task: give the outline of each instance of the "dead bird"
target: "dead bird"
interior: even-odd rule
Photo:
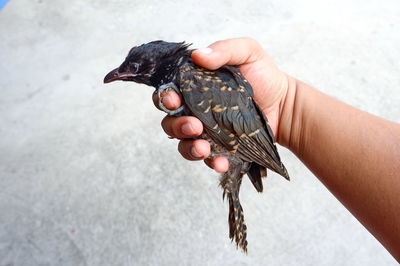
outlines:
[[[187,44],[183,42],[177,43],[161,41],[154,41],[149,43],[134,47],[129,52],[123,63],[105,76],[104,82],[108,83],[116,80],[131,81],[148,85],[154,87],[158,96],[164,91],[172,90],[181,95],[185,104],[176,110],[170,110],[165,107],[160,100],[159,105],[168,115],[191,115],[196,117],[204,124],[204,132],[201,137],[210,142],[212,150],[210,157],[221,155],[226,156],[229,161],[229,170],[221,176],[220,184],[223,189],[223,197],[227,197],[229,204],[229,237],[236,242],[237,246],[247,253],[247,229],[244,219],[243,210],[239,200],[239,192],[243,174],[247,175],[258,192],[263,190],[262,178],[267,176],[267,168],[281,175],[289,180],[289,176],[285,167],[282,163],[275,144],[275,139],[266,117],[257,105],[253,99],[253,89],[241,73],[238,66],[224,66],[216,70],[208,70],[194,64],[191,58],[192,51]]]

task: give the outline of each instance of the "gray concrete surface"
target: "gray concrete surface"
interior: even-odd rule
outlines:
[[[259,40],[276,61],[285,71],[346,102],[385,118],[400,122],[400,4],[398,0],[376,1],[291,1],[134,1],[122,0],[110,1],[12,0],[0,12],[0,175],[0,265],[396,265],[395,260],[290,152],[281,147],[282,157],[293,179],[289,183],[273,173],[265,182],[266,192],[258,195],[246,180],[241,195],[248,222],[249,253],[246,257],[228,241],[227,206],[222,201],[217,175],[202,164],[185,161],[176,152],[177,141],[168,139],[158,125],[164,114],[153,108],[150,88],[126,83],[102,84],[103,74],[119,64],[131,46],[156,39],[193,42],[198,48],[219,39],[249,35]]]

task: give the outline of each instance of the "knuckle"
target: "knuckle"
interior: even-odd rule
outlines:
[[[178,150],[180,154],[181,152],[181,155],[185,155],[183,154],[184,150],[183,148],[184,144],[184,140],[180,140],[182,141],[179,141],[178,146]]]
[[[166,116],[162,119],[161,124],[161,126],[166,134],[168,135],[172,135],[173,131],[171,130],[172,128],[171,121],[171,117],[167,116]]]
[[[153,103],[157,109],[161,110],[159,106],[159,100],[158,95],[153,93],[152,98]]]
[[[193,160],[192,156],[191,156],[189,151],[188,150],[190,145],[189,141],[187,141],[183,140],[179,142],[178,146],[178,150],[181,155],[186,159],[189,160]]]

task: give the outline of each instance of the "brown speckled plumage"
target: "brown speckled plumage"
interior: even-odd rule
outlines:
[[[185,43],[169,43],[161,41],[156,41],[132,48],[122,65],[108,74],[105,78],[105,82],[116,80],[124,80],[147,84],[159,90],[165,86],[175,88],[183,97],[185,105],[179,115],[192,115],[198,118],[204,125],[204,132],[202,137],[210,142],[212,149],[211,157],[218,155],[226,155],[230,163],[229,171],[221,176],[220,184],[223,190],[223,197],[228,199],[229,207],[229,237],[241,248],[247,252],[247,229],[244,219],[243,210],[239,200],[239,191],[243,176],[247,174],[257,191],[262,192],[263,187],[261,178],[266,176],[266,168],[270,169],[288,179],[288,174],[280,159],[278,152],[274,143],[275,139],[266,117],[254,101],[252,88],[242,75],[238,67],[232,66],[225,66],[213,71],[205,69],[194,64],[190,57],[191,51]],[[165,111],[175,115],[176,111]]]

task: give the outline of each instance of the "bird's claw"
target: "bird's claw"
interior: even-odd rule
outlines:
[[[177,109],[175,110],[171,110],[165,107],[162,102],[161,93],[164,91],[169,91],[173,90],[174,91],[179,95],[181,95],[181,93],[180,91],[175,84],[171,82],[171,83],[164,84],[158,87],[156,91],[159,101],[158,99],[158,104],[160,108],[161,109],[166,113],[171,116],[173,116],[183,111],[185,107],[185,105],[183,105]]]

